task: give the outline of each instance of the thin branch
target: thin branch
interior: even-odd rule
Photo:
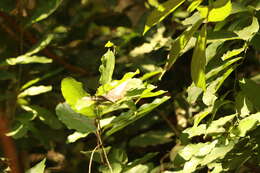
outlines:
[[[91,155],[89,163],[89,168],[88,173],[91,173],[91,169],[93,160],[93,157],[95,152],[99,147],[99,145],[97,145],[93,150],[91,153]]]
[[[159,115],[164,119],[168,126],[172,129],[176,136],[179,136],[180,134],[180,133],[177,129],[169,120],[162,112],[158,111]]]
[[[103,143],[101,138],[101,134],[100,130],[101,132],[100,122],[98,118],[97,120],[97,133],[96,134],[101,147],[102,151],[103,152],[106,163],[111,173],[113,173],[113,170],[110,164],[107,154],[103,145]]]

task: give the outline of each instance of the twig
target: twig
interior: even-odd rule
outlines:
[[[179,136],[180,134],[180,133],[177,129],[176,127],[175,129],[175,127],[168,119],[164,114],[159,111],[158,110],[159,115],[163,118],[171,129],[172,129],[176,136]]]
[[[89,168],[88,173],[91,173],[91,170],[93,159],[94,154],[97,149],[98,147],[99,149],[99,145],[97,145],[93,150],[91,153],[91,155],[89,163]]]
[[[101,137],[100,129],[101,131],[100,122],[98,118],[97,121],[97,130],[96,135],[98,139],[100,146],[104,155],[105,160],[108,167],[111,173],[113,173],[113,170],[111,166],[108,158],[104,147],[103,144]]]

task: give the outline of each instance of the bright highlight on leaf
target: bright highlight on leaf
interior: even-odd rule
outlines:
[[[206,53],[205,53],[207,34],[207,30],[206,25],[204,25],[201,30],[196,43],[193,54],[191,64],[191,73],[192,79],[197,87],[199,87],[203,89],[204,91],[206,88],[205,70],[206,60]]]
[[[72,106],[74,106],[77,102],[80,99],[84,97],[89,96],[89,95],[83,88],[83,84],[80,82],[79,82],[72,78],[64,78],[61,83],[61,89],[63,96],[68,104]]]
[[[35,10],[34,10],[32,15],[27,22],[27,26],[38,22],[45,19],[51,15],[61,4],[63,0],[40,0],[39,3],[39,4]]]
[[[222,21],[227,17],[229,16],[232,10],[232,5],[231,0],[216,0],[212,5],[212,9],[209,5],[209,7],[198,7],[198,11],[199,10],[202,17],[207,19],[208,22],[217,22]]]
[[[153,10],[148,17],[145,26],[143,34],[144,34],[153,26],[159,23],[160,22],[171,13],[182,4],[186,0],[168,0],[168,1],[161,4],[162,9],[164,9],[165,10],[161,11],[157,9]]]
[[[45,166],[46,159],[43,159],[42,161],[37,164],[33,167],[26,171],[26,173],[44,173],[44,172],[46,165]]]

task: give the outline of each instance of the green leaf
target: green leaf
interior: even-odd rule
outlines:
[[[74,106],[78,101],[84,97],[91,96],[83,89],[83,85],[82,83],[75,80],[75,79],[68,77],[70,78],[64,78],[61,83],[61,88],[62,94],[66,101],[69,105]]]
[[[58,69],[45,74],[41,77],[36,78],[29,81],[25,83],[25,84],[21,86],[20,90],[23,90],[43,80],[50,77],[55,75],[59,73],[64,69],[62,68],[58,68]]]
[[[242,59],[242,57],[239,57],[232,59],[228,61],[226,61],[223,63],[219,65],[217,66],[219,67],[214,68],[208,72],[207,71],[206,78],[207,79],[209,79],[214,76],[219,75],[221,71],[222,71],[231,65],[238,61]]]
[[[225,41],[218,41],[211,43],[208,47],[207,45],[206,52],[206,64],[208,64],[208,63],[211,59],[215,57],[216,54],[217,56],[218,49],[223,43]]]
[[[202,148],[208,145],[209,143],[209,142],[207,143],[203,143],[193,144],[189,144],[179,151],[178,154],[184,159],[188,161],[189,160]]]
[[[233,115],[228,115],[220,118],[217,120],[212,121],[206,130],[206,134],[213,134],[222,133],[226,132],[225,128],[223,126],[227,123],[234,119],[236,116],[236,114],[231,114]]]
[[[39,52],[48,46],[54,38],[54,34],[50,33],[52,34],[48,34],[46,35],[35,45],[24,55],[27,56],[32,56],[32,55],[37,53]]]
[[[235,40],[240,39],[238,35],[235,33],[231,31],[226,31],[220,30],[222,31],[209,31],[207,35],[207,38],[208,42],[224,41],[231,40]]]
[[[163,6],[157,1],[159,0],[148,0],[148,3],[152,6],[158,9],[158,11],[162,11],[165,10]]]
[[[5,61],[0,64],[0,66],[7,65],[28,64],[33,63],[51,63],[52,61],[52,59],[42,56],[37,56],[33,54],[35,54],[42,50],[53,40],[54,36],[53,34],[48,34],[40,41],[29,50],[26,54],[18,56],[19,57],[13,58],[9,58],[5,60]]]
[[[194,11],[203,1],[204,0],[193,0],[195,1],[191,1],[193,2],[189,5],[188,10],[190,12]]]
[[[15,139],[18,139],[24,137],[26,135],[30,128],[30,122],[23,122],[25,123],[20,122],[16,124],[15,123],[14,127],[12,127],[11,131],[7,133],[6,132],[6,136],[11,136]]]
[[[236,97],[235,100],[236,109],[240,116],[243,117],[244,117],[250,114],[250,112],[253,112],[254,108],[253,110],[253,105],[251,101],[242,93],[244,92],[239,92]]]
[[[206,46],[206,38],[207,36],[206,25],[204,25],[201,30],[196,43],[193,54],[191,64],[191,76],[193,81],[196,86],[202,88],[204,91],[206,88],[205,74],[206,56],[205,50]]]
[[[194,116],[194,127],[197,127],[200,122],[208,115],[211,113],[213,107],[211,106],[212,107],[208,107],[203,111],[199,113]]]
[[[42,107],[35,105],[34,105],[29,107],[33,109],[33,110],[37,112],[37,115],[41,121],[48,125],[52,128],[54,129],[58,129],[62,128],[62,124],[60,122],[54,114],[48,110]]]
[[[25,90],[18,95],[19,98],[29,96],[33,96],[48,92],[52,90],[52,86],[45,86],[41,85],[39,86],[33,86]]]
[[[193,173],[196,169],[197,167],[200,163],[202,159],[201,158],[193,157],[194,158],[190,158],[192,159],[190,160],[184,164],[183,171],[185,173]]]
[[[235,70],[238,65],[239,64],[236,64],[234,65],[227,69],[227,70],[212,81],[210,82],[207,88],[207,90],[210,90],[212,94],[213,93],[216,93],[222,84],[229,75]]]
[[[88,134],[91,134],[87,132],[88,133],[84,133],[78,132],[77,131],[67,137],[67,141],[65,142],[69,143],[73,143],[82,138],[84,138],[88,136]]]
[[[250,117],[249,115],[249,117],[244,119],[240,121],[239,122],[238,126],[232,129],[231,133],[232,133],[237,136],[244,137],[247,133],[249,131],[255,128],[258,122],[258,120]]]
[[[87,117],[82,115],[75,112],[65,103],[60,103],[56,108],[56,113],[60,121],[61,121],[66,125],[68,129],[73,129],[79,131],[77,132],[86,133],[90,133],[95,131],[96,129],[95,125],[94,124],[94,119],[87,118]]]
[[[240,86],[242,90],[242,91],[245,95],[252,103],[254,107],[258,110],[260,110],[260,85],[257,84],[253,81],[249,79],[244,78],[244,79],[240,81]]]
[[[233,141],[229,141],[229,143],[228,144],[216,145],[210,153],[206,155],[200,163],[202,165],[206,165],[217,159],[224,158],[224,157],[234,146],[235,145]]]
[[[259,31],[259,25],[258,20],[255,16],[254,18],[253,16],[251,25],[248,26],[243,28],[240,30],[236,30],[234,31],[239,37],[240,38],[247,41],[252,39],[255,34]]]
[[[103,85],[108,83],[112,81],[112,77],[114,69],[115,63],[115,58],[114,53],[110,50],[108,50],[102,57],[101,59],[102,63],[102,64],[99,68],[99,70],[101,74],[100,80],[100,84],[102,84]]]
[[[160,5],[165,9],[163,11],[159,11],[158,9],[153,10],[148,17],[146,22],[143,34],[144,34],[153,26],[159,23],[160,22],[167,16],[182,4],[186,0],[169,0],[165,2]]]
[[[40,63],[44,64],[45,63],[51,63],[52,61],[52,59],[46,57],[38,56],[29,56],[21,55],[23,56],[19,56],[16,58],[10,58],[6,59],[4,63],[0,64],[0,66],[3,65],[12,65],[23,64]]]
[[[140,164],[130,169],[123,173],[148,173],[149,171],[149,167],[146,165],[145,165]]]
[[[130,81],[128,80],[133,79],[134,76],[140,73],[139,69],[138,71],[137,69],[136,72],[129,72],[124,75],[121,80],[114,80],[109,83],[102,85],[98,88],[95,95],[98,96],[103,96],[107,94],[112,90],[118,87],[121,88],[123,87],[126,83],[124,82]],[[121,87],[119,87],[120,85],[121,85]],[[123,84],[124,85],[122,85],[120,84]],[[125,84],[124,84],[122,83],[125,83]]]
[[[45,165],[46,159],[43,159],[42,161],[37,164],[33,167],[26,171],[26,173],[44,173],[45,167]]]
[[[230,58],[240,54],[241,53],[245,50],[246,46],[245,44],[242,48],[230,50],[224,54],[224,55],[220,58],[224,61]]]
[[[232,10],[232,5],[231,0],[216,0],[212,5],[212,7],[199,7],[198,10],[199,10],[202,17],[207,18],[207,21],[210,22],[217,22],[222,21],[229,16]],[[208,12],[209,8],[211,10]]]
[[[197,88],[193,82],[188,88],[187,91],[188,95],[187,100],[189,103],[194,104],[198,98],[199,96],[203,91],[201,88],[198,87]]]
[[[38,2],[37,7],[33,12],[30,18],[26,21],[26,25],[28,26],[32,24],[36,23],[47,18],[48,17],[61,5],[62,1],[63,0],[41,0],[39,1]]]
[[[136,159],[132,162],[127,164],[125,168],[124,167],[124,171],[128,170],[140,164],[146,163],[148,161],[153,158],[157,155],[159,154],[156,152],[153,153],[150,153],[146,154],[141,158]]]
[[[188,43],[191,38],[197,30],[202,23],[202,20],[199,20],[192,26],[187,29],[173,42],[172,47],[170,51],[169,58],[168,58],[164,68],[163,74],[167,69],[168,71],[171,67],[176,61],[179,56],[181,56],[182,52]]]
[[[152,111],[154,109],[169,99],[171,97],[165,96],[164,97],[155,99],[153,102],[147,104],[143,104],[137,111],[130,110],[127,112],[122,113],[121,115],[114,119],[111,123],[112,127],[106,134],[108,136],[120,130],[137,120],[141,118]]]
[[[144,133],[141,134],[135,137],[130,141],[129,145],[133,147],[145,147],[158,145],[168,143],[172,141],[172,138],[171,138],[174,134],[172,132],[166,131],[158,130],[156,131],[151,131]]]
[[[110,152],[108,157],[110,161],[115,162],[115,161],[120,163],[121,164],[127,164],[128,160],[127,154],[126,154],[125,150],[120,148],[115,148],[117,149],[112,149],[112,151]]]

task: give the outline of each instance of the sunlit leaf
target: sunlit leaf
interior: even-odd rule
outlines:
[[[38,56],[20,56],[16,58],[9,58],[5,60],[5,64],[3,64],[4,65],[6,64],[11,65],[23,64],[38,63],[43,63],[43,64],[47,63],[51,63],[52,61],[52,59],[46,57]]]
[[[69,143],[73,143],[82,138],[86,138],[84,137],[88,136],[89,133],[87,132],[88,133],[84,133],[78,132],[77,131],[75,132],[72,134],[71,134],[67,137],[67,141],[65,142]]]
[[[167,70],[169,70],[171,67],[176,61],[179,56],[181,56],[182,52],[191,38],[197,30],[202,23],[202,20],[199,20],[192,26],[187,29],[173,42],[172,47],[170,51],[170,53],[164,68],[164,72],[163,73]]]
[[[203,7],[199,7],[198,9],[200,12],[202,17],[207,18],[208,22],[215,22],[222,21],[227,17],[229,16],[232,10],[232,5],[231,0],[216,0],[212,5],[212,7]],[[210,11],[208,13],[209,8],[210,8]]]
[[[194,85],[196,84],[192,83],[188,88],[187,91],[188,95],[187,100],[189,103],[194,104],[199,96],[203,91],[202,89]]]
[[[208,72],[207,71],[206,78],[208,79],[216,75],[220,74],[221,70],[222,71],[231,65],[238,61],[242,59],[242,57],[238,57],[233,59],[223,62],[225,63],[219,65],[218,67],[214,68]]]
[[[27,82],[23,85],[21,86],[20,90],[23,90],[43,80],[59,73],[64,69],[62,68],[58,68],[58,69],[45,74],[41,77],[36,78],[31,80]]]
[[[147,19],[144,30],[143,34],[145,34],[151,27],[155,25],[161,21],[172,12],[182,4],[185,0],[168,0],[168,1],[161,4],[161,6],[165,9],[162,11],[157,10],[159,9],[154,9],[150,14]]]
[[[206,88],[205,73],[206,57],[206,53],[205,53],[207,34],[206,29],[206,25],[204,25],[201,30],[197,40],[195,48],[193,54],[191,64],[191,75],[195,85],[198,87],[202,88],[204,91]]]
[[[74,105],[76,104],[78,100],[84,98],[82,97],[91,96],[83,89],[83,85],[82,83],[75,80],[75,79],[68,77],[70,78],[64,78],[61,83],[61,88],[62,94],[68,104],[73,106]]]
[[[256,83],[249,79],[246,79],[246,78],[240,81],[240,86],[242,90],[242,91],[249,100],[253,103],[254,107],[258,109],[259,111],[260,109],[260,85],[256,84]]]
[[[33,11],[33,13],[29,19],[26,23],[27,26],[45,19],[48,17],[61,5],[62,1],[63,0],[40,0],[38,6],[37,4],[37,8]]]
[[[191,158],[187,163],[186,161],[183,168],[183,172],[185,172],[190,173],[195,171],[197,166],[199,165],[202,159],[195,157]]]
[[[211,43],[208,47],[207,45],[206,52],[206,63],[207,65],[209,61],[213,58],[214,58],[215,55],[217,55],[218,49],[223,43],[225,41],[218,41]]]
[[[207,108],[203,111],[199,113],[194,116],[194,127],[198,126],[198,125],[205,117],[211,113],[212,109],[212,107],[209,107]]]
[[[25,55],[28,56],[30,56],[37,53],[47,47],[51,42],[54,38],[54,34],[50,33],[50,34],[45,35],[42,39],[27,52],[26,53]]]
[[[18,123],[15,125],[14,126],[7,134],[6,132],[6,136],[10,136],[14,138],[14,139],[18,139],[23,137],[28,134],[27,133],[29,130],[30,126],[30,122],[27,122],[23,123]]]
[[[115,58],[114,53],[110,50],[108,50],[102,57],[101,59],[102,63],[102,64],[99,68],[99,70],[101,74],[100,80],[100,84],[102,84],[103,85],[112,81],[112,77],[114,69],[115,63]]]
[[[45,166],[46,159],[43,159],[42,161],[37,164],[33,167],[26,171],[26,173],[44,173],[44,172],[46,165]]]
[[[214,147],[212,151],[207,155],[203,159],[200,163],[201,165],[205,165],[212,162],[213,161],[217,159],[222,158],[234,147],[234,142],[230,141],[228,144],[224,145],[225,144],[220,145],[216,145],[216,147]]]
[[[250,117],[250,116],[247,118],[243,119],[240,121],[239,122],[238,126],[232,129],[232,133],[236,135],[237,136],[244,137],[248,131],[249,131],[256,127],[256,126],[258,122],[258,120]]]
[[[195,10],[203,1],[204,0],[196,0],[192,1],[188,8],[188,11],[191,12]]]
[[[241,39],[246,40],[250,40],[259,30],[259,26],[258,19],[255,17],[252,18],[252,23],[248,26],[243,28],[240,30],[236,30],[234,31]]]
[[[46,86],[40,85],[42,86],[33,86],[21,92],[18,96],[18,97],[22,98],[20,97],[31,96],[37,95],[48,92],[52,90],[52,86]]]
[[[253,105],[251,101],[241,92],[239,92],[236,97],[236,98],[235,102],[237,111],[241,117],[242,117],[246,116],[250,114],[250,112],[253,112]]]
[[[220,58],[224,61],[230,58],[240,54],[240,53],[244,51],[246,47],[244,46],[241,48],[235,49],[227,51],[227,52]]]

